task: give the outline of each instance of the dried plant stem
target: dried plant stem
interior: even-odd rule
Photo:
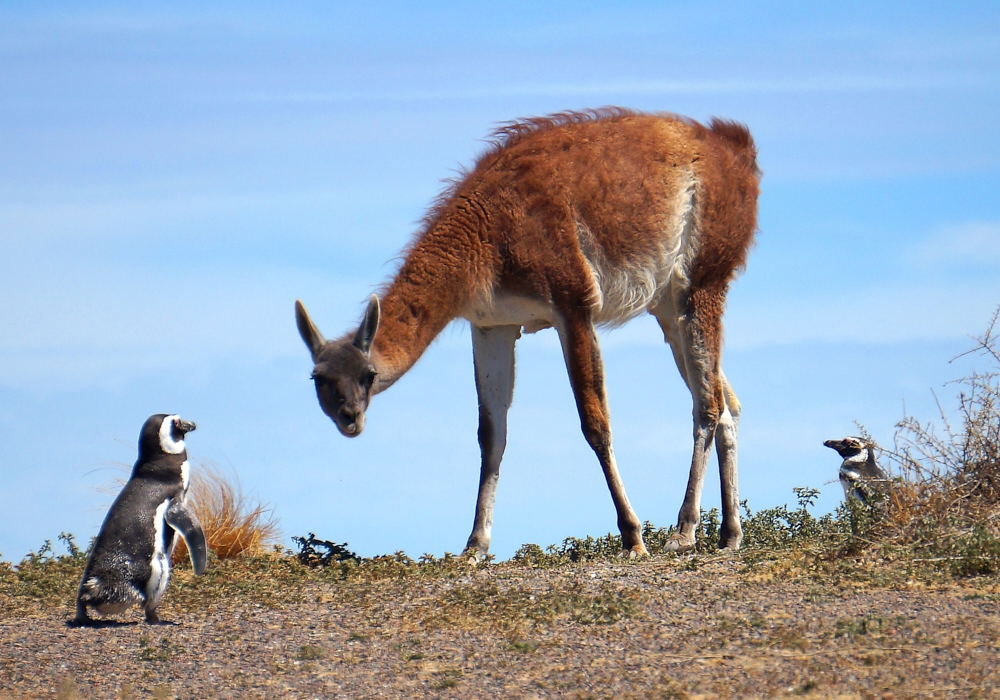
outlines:
[[[222,560],[246,554],[257,554],[278,541],[279,529],[271,507],[250,496],[244,492],[236,474],[228,474],[217,465],[200,461],[192,474],[192,480],[188,497],[191,501],[204,530],[209,548]],[[187,550],[181,540],[174,552],[174,561],[179,562],[187,556]]]

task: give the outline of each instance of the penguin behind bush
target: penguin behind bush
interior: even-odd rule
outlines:
[[[847,498],[853,498],[870,507],[879,494],[883,494],[889,478],[876,462],[874,445],[863,438],[850,436],[839,440],[827,440],[823,444],[837,452],[843,459],[839,472],[839,478]]]
[[[107,515],[90,553],[77,596],[77,609],[73,624],[85,625],[94,623],[87,613],[92,608],[102,615],[119,614],[138,603],[144,607],[146,623],[160,623],[156,610],[164,594],[169,580],[171,555],[176,543],[175,533],[183,537],[188,548],[195,573],[199,575],[205,570],[207,555],[205,535],[193,509],[185,502],[190,479],[184,436],[196,428],[194,423],[183,420],[176,415],[156,414],[147,419],[140,433],[138,457],[130,478],[113,504]]]

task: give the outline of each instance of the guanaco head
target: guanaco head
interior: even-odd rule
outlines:
[[[378,298],[372,295],[365,316],[353,337],[349,334],[336,341],[326,341],[311,319],[301,301],[296,302],[296,320],[299,332],[310,351],[315,365],[312,376],[321,408],[333,421],[342,434],[349,437],[357,437],[363,430],[366,409],[369,403],[376,372],[370,358],[371,346],[379,325],[380,309]]]

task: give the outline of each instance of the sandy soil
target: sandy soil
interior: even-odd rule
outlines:
[[[235,597],[182,608],[184,597],[169,590],[160,617],[173,623],[148,627],[136,609],[123,623],[95,628],[69,628],[70,604],[11,615],[0,621],[0,698],[138,698],[663,698],[808,696],[818,698],[929,698],[1000,697],[1000,598],[996,579],[935,586],[904,582],[891,589],[740,573],[738,560],[719,559],[696,566],[677,558],[619,564],[597,563],[545,569],[493,566],[451,578],[422,578],[351,583],[312,580],[263,600]],[[187,572],[179,571],[175,585],[182,592]]]

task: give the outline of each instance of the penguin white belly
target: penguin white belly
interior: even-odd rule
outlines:
[[[102,615],[117,615],[123,613],[133,605],[136,603],[133,601],[126,601],[128,602],[116,603],[107,603],[97,606],[97,611]]]
[[[168,584],[170,572],[170,563],[168,553],[164,550],[163,541],[163,533],[166,526],[165,514],[171,503],[171,499],[167,499],[158,506],[154,514],[153,522],[154,530],[154,549],[150,565],[151,569],[150,576],[146,586],[146,608],[151,609],[155,608],[164,595]]]

